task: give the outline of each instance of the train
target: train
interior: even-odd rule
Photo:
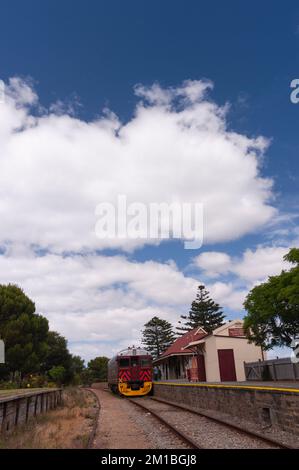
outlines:
[[[139,347],[132,346],[117,353],[108,363],[108,385],[112,392],[117,393],[123,396],[143,396],[151,393],[152,387],[153,367],[152,363],[153,359],[149,352]]]

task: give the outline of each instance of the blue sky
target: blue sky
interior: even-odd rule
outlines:
[[[282,270],[282,253],[298,242],[298,130],[299,106],[290,102],[290,82],[299,76],[299,2],[251,2],[246,5],[239,1],[167,1],[67,1],[4,1],[1,6],[0,55],[0,78],[6,83],[8,99],[0,108],[0,123],[5,130],[0,137],[2,160],[0,190],[3,203],[0,207],[3,229],[0,241],[1,282],[17,282],[35,299],[38,309],[49,318],[51,326],[68,337],[72,350],[87,358],[102,353],[109,354],[133,341],[138,341],[142,324],[157,312],[174,323],[181,313],[185,313],[194,296],[196,283],[204,281],[230,318],[242,316],[242,298],[254,284]],[[198,170],[198,195],[216,200],[212,225],[218,227],[200,250],[185,250],[181,241],[167,241],[157,245],[144,244],[129,250],[123,246],[117,246],[112,250],[89,241],[95,208],[85,194],[100,197],[105,182],[109,181],[114,189],[109,195],[113,198],[117,192],[113,177],[121,162],[115,155],[117,142],[109,151],[101,135],[93,135],[92,123],[103,116],[103,109],[107,108],[116,115],[128,143],[125,152],[132,153],[132,165],[139,170],[127,171],[129,164],[122,170],[122,179],[131,182],[132,196],[141,201],[144,195],[134,184],[145,184],[146,173],[158,175],[145,189],[151,197],[163,198],[162,186],[183,199],[196,193],[196,177],[187,166],[184,184],[175,175],[176,165],[171,165],[171,149],[161,168],[153,156],[167,151],[168,111],[160,108],[157,100],[149,103],[149,92],[154,82],[164,94],[169,89],[182,100],[187,112],[194,112],[192,106],[199,105],[195,119],[201,119],[209,102],[215,107],[205,118],[214,117],[226,103],[229,108],[220,123],[226,129],[208,129],[214,139],[210,149],[201,152],[200,135],[193,135],[200,150],[194,150],[195,174]],[[226,213],[217,208],[218,197],[238,202],[245,197],[253,209],[252,222],[246,226],[246,217],[233,217],[233,205]],[[232,160],[229,148],[221,147],[232,134],[252,139],[246,151],[238,147],[239,156]],[[194,103],[184,104],[190,86],[208,81],[213,85]],[[210,152],[219,158],[219,187],[223,186],[223,196],[210,192],[217,166],[211,166]],[[257,146],[251,163],[256,162],[255,172],[244,166],[251,145]],[[161,138],[153,129],[152,136],[156,143],[151,149],[150,126],[161,122]],[[259,180],[271,180],[272,188],[259,192]],[[144,152],[144,167],[138,168],[138,152]],[[178,117],[181,109],[172,103],[172,118]],[[253,141],[260,136],[268,142],[265,148]],[[138,115],[136,108],[146,101],[143,114]],[[180,165],[185,156],[183,151],[174,161]],[[67,232],[69,226],[76,234],[71,241]],[[140,96],[135,92],[138,84],[144,88]],[[203,178],[200,170],[205,167],[208,174]],[[107,126],[114,126],[110,113]],[[145,148],[140,144],[144,134]]]

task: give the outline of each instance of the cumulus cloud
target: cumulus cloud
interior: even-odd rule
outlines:
[[[199,276],[187,276],[180,271],[174,262],[164,263],[153,261],[138,262],[119,255],[109,256],[89,254],[85,255],[62,256],[58,254],[47,253],[39,257],[31,250],[21,246],[12,248],[0,256],[0,283],[16,282],[36,303],[36,310],[48,318],[52,329],[57,330],[68,338],[72,352],[81,354],[87,359],[100,354],[110,354],[131,344],[140,344],[140,332],[146,322],[156,314],[176,325],[181,314],[186,314],[196,294],[198,284],[202,282]],[[213,298],[225,308],[239,311],[242,305],[242,292],[236,291],[234,284],[217,281],[208,283],[207,287]]]
[[[235,263],[233,270],[235,274],[246,281],[253,283],[265,281],[270,276],[279,274],[284,269],[289,269],[292,265],[282,259],[288,250],[284,247],[259,247],[255,250],[251,250],[249,249],[244,252],[243,257],[240,261]]]
[[[236,275],[242,280],[251,284],[264,281],[270,276],[279,274],[284,269],[289,269],[291,265],[282,259],[288,250],[284,245],[283,247],[275,246],[258,246],[255,250],[247,249],[240,258],[236,257],[232,257],[225,253],[221,252],[204,252],[194,258],[193,265],[201,269],[207,277],[213,278],[224,274],[231,273]]]
[[[181,314],[186,314],[195,296],[198,284],[203,283],[202,272],[189,277],[180,271],[174,262],[163,263],[151,260],[142,262],[138,262],[123,255],[110,256],[97,254],[63,256],[59,254],[47,253],[38,255],[23,245],[13,245],[0,256],[0,284],[11,282],[19,284],[31,298],[35,300],[37,310],[48,318],[52,329],[57,330],[68,338],[71,351],[88,359],[100,354],[110,355],[130,344],[140,344],[142,326],[152,317],[158,315],[176,325]],[[263,272],[254,274],[261,277],[266,272],[265,262],[269,261],[267,274],[274,274],[280,271],[279,251],[274,258],[273,249],[259,248],[255,251],[245,253],[236,265],[238,270],[242,272],[246,279],[235,281],[211,280],[205,284],[213,297],[226,311],[235,311],[238,317],[242,316],[242,305],[252,279],[252,265],[257,266],[263,265]],[[215,259],[214,263],[210,263],[209,267],[218,272],[227,260],[228,256],[218,256],[213,251]],[[248,271],[244,268],[248,262]]]
[[[43,314],[49,319],[51,328],[58,331],[67,337],[74,352],[82,351],[84,357],[91,357],[93,350],[99,354],[109,354],[128,345],[140,342],[140,331],[147,320],[158,314],[175,324],[180,314],[184,313],[195,295],[197,282],[194,278],[186,277],[178,269],[174,263],[160,263],[152,261],[142,262],[131,261],[123,256],[80,255],[65,257],[48,253],[43,256],[38,256],[27,250],[12,250],[0,256],[0,284],[10,282],[18,283],[30,297],[35,300],[37,311]]]
[[[288,270],[291,266],[291,264],[283,260],[284,255],[286,254],[289,248],[282,246],[259,246],[255,249],[248,249],[239,257],[232,257],[223,252],[206,252],[202,253],[193,259],[191,267],[200,269],[200,274],[207,278],[211,287],[211,291],[221,304],[236,311],[241,309],[246,296],[251,288],[255,285],[266,281],[269,276],[278,275],[283,269]],[[227,278],[225,283],[223,277]],[[218,279],[213,282],[212,279]]]
[[[12,78],[6,88],[7,99],[0,105],[0,211],[1,223],[0,244],[11,242],[32,244],[57,252],[91,250],[114,246],[126,250],[157,242],[152,240],[130,240],[126,239],[100,240],[95,235],[94,229],[96,222],[95,207],[102,202],[115,202],[119,194],[127,195],[128,202],[167,202],[203,203],[204,207],[204,242],[209,243],[235,239],[266,224],[277,211],[270,205],[272,181],[259,174],[261,156],[267,147],[267,142],[263,137],[253,138],[228,131],[226,121],[227,110],[207,99],[206,95],[212,84],[206,81],[186,81],[179,87],[164,90],[157,84],[152,87],[138,86],[135,91],[140,98],[133,117],[127,123],[121,123],[113,112],[105,112],[101,118],[88,123],[52,105],[49,112],[34,112],[33,105],[38,105],[36,94],[29,85],[18,78]]]
[[[20,108],[23,106],[28,106],[36,104],[38,100],[38,95],[33,91],[32,84],[30,80],[23,80],[18,77],[13,77],[9,79],[8,85],[5,89],[5,95],[6,101],[12,108],[17,107],[15,108]]]
[[[260,169],[268,143],[263,137],[252,138],[229,130],[227,124],[228,106],[220,107],[209,98],[212,82],[186,80],[181,86],[164,89],[158,83],[149,88],[139,84],[135,89],[138,101],[131,119],[123,124],[112,110],[104,110],[101,117],[88,122],[76,117],[76,104],[56,102],[46,110],[41,106],[31,84],[15,77],[6,85],[4,102],[0,104],[0,283],[17,282],[36,302],[37,310],[48,317],[51,326],[69,339],[73,352],[80,352],[86,357],[110,353],[133,342],[138,342],[143,324],[156,314],[175,323],[181,314],[187,312],[200,280],[183,274],[173,262],[161,263],[155,261],[137,262],[124,255],[107,256],[100,251],[108,247],[132,252],[146,243],[159,244],[158,240],[125,238],[110,240],[99,239],[95,236],[96,208],[100,202],[116,202],[119,195],[126,195],[129,202],[153,203],[202,203],[204,207],[204,244],[234,240],[267,224],[277,213],[272,204],[272,181],[261,176]],[[224,253],[214,252],[213,258],[204,254],[196,259],[197,266],[214,277],[233,269],[250,282],[256,275],[254,253],[246,255],[246,263],[236,262]],[[207,286],[217,301],[225,307],[240,308],[242,292],[232,283],[227,284],[218,279]]]
[[[225,309],[230,309],[236,312],[241,312],[243,309],[243,303],[248,292],[248,290],[237,287],[234,283],[230,282],[226,282],[217,281],[217,282],[208,284],[208,287],[213,298]],[[244,315],[242,314],[237,315],[242,317]]]
[[[209,277],[214,278],[226,273],[229,272],[232,263],[229,255],[223,252],[208,251],[210,252],[204,252],[194,258],[193,262],[193,266],[198,267],[203,270],[206,276]]]
[[[207,80],[185,80],[181,86],[176,88],[171,87],[167,88],[162,88],[158,83],[154,83],[151,87],[147,87],[141,84],[135,86],[134,90],[136,95],[144,99],[151,104],[163,106],[164,105],[170,105],[176,98],[180,98],[184,102],[190,104],[196,103],[201,100],[202,100],[208,90],[213,88],[212,82]]]
[[[173,262],[163,263],[155,261],[136,262],[122,255],[106,256],[97,254],[62,256],[58,254],[48,253],[37,257],[35,252],[21,245],[12,247],[0,256],[0,283],[14,282],[20,285],[30,297],[36,301],[37,310],[49,319],[51,328],[57,330],[68,338],[72,351],[77,353],[82,352],[83,356],[89,358],[97,354],[110,354],[128,345],[140,342],[140,332],[145,322],[155,315],[159,315],[175,325],[181,314],[186,314],[195,296],[198,284],[202,283],[201,275],[186,276]],[[281,268],[287,266],[281,263],[281,255],[285,254],[285,249],[263,248],[259,247],[255,252],[247,250],[237,263],[223,253],[211,252],[215,260],[209,264],[209,269],[220,271],[220,265],[226,270],[228,258],[235,267],[235,272],[243,276],[236,281],[210,280],[206,285],[212,296],[226,310],[235,311],[238,316],[242,315],[242,305],[253,278],[252,266],[254,266],[256,278],[280,272]],[[207,268],[207,252],[203,258]],[[257,271],[258,267],[263,270]]]

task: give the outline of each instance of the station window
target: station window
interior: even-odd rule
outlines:
[[[130,359],[128,358],[122,358],[120,359],[119,360],[119,367],[129,367],[130,365]]]

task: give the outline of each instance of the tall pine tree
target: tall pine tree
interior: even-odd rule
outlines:
[[[159,318],[155,316],[148,322],[144,326],[142,342],[147,350],[151,353],[154,358],[158,357],[173,343],[176,338],[172,325],[167,321]]]
[[[196,300],[193,301],[188,315],[181,315],[181,319],[185,320],[184,325],[177,327],[180,335],[181,335],[197,327],[202,327],[207,333],[211,333],[215,329],[220,326],[224,324],[223,319],[224,321],[225,316],[222,311],[221,307],[211,299],[208,291],[206,290],[204,285],[200,285],[196,296]]]

